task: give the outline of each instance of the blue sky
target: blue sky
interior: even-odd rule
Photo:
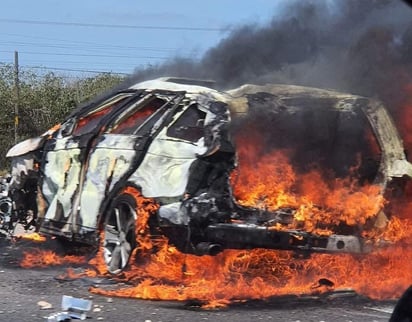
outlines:
[[[0,16],[0,63],[13,63],[15,49],[19,52],[19,63],[22,68],[35,67],[56,68],[55,72],[70,74],[79,72],[68,70],[108,71],[122,73],[131,73],[136,68],[160,63],[175,56],[200,58],[205,51],[229,35],[229,29],[241,25],[253,23],[264,24],[268,22],[286,0],[271,1],[267,0],[242,1],[236,0],[209,0],[205,1],[187,0],[139,0],[72,0],[68,1],[54,0],[2,0]]]

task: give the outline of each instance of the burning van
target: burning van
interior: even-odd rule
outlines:
[[[137,84],[99,99],[74,111],[61,123],[39,137],[17,144],[6,155],[12,159],[12,180],[10,189],[18,211],[30,211],[34,214],[39,232],[73,241],[97,245],[101,242],[107,267],[111,273],[118,273],[126,267],[132,252],[147,238],[165,237],[183,252],[213,255],[225,249],[269,248],[302,252],[367,252],[381,240],[375,237],[384,232],[391,218],[387,196],[400,178],[412,176],[412,166],[406,159],[402,142],[390,116],[380,102],[362,97],[326,90],[286,85],[246,85],[225,92],[212,89],[210,84],[175,78],[163,78]]]

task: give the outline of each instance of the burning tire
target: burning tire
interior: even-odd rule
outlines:
[[[104,258],[108,271],[113,274],[119,274],[127,265],[133,251],[136,246],[136,242],[135,223],[137,216],[136,210],[137,206],[135,198],[131,195],[127,193],[121,193],[114,201],[106,218],[104,226],[104,238],[103,242]]]

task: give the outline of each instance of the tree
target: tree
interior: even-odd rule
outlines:
[[[124,81],[122,77],[116,75],[105,73],[93,77],[81,78],[76,81],[69,82],[67,79],[52,72],[45,73],[36,73],[31,70],[24,69],[19,72],[20,95],[19,98],[19,122],[17,130],[18,136],[18,140],[21,141],[27,138],[39,135],[56,124],[64,120],[64,117],[78,104],[89,100],[95,96],[110,89]],[[9,166],[5,156],[8,150],[14,143],[14,108],[17,99],[15,94],[14,73],[14,66],[5,64],[7,65],[0,65],[0,169],[8,169]]]

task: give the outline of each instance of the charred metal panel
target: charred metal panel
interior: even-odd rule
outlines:
[[[360,119],[356,114],[361,112],[368,121],[365,125],[371,127],[381,150],[381,158],[377,167],[379,172],[375,175],[374,183],[380,184],[384,190],[388,182],[394,177],[400,177],[406,175],[412,178],[412,165],[407,160],[404,151],[402,141],[388,112],[380,102],[353,95],[313,88],[287,85],[266,85],[262,86],[250,85],[245,85],[227,92],[234,97],[229,104],[231,108],[232,115],[234,119],[244,116],[253,112],[252,107],[260,103],[251,101],[250,98],[260,95],[262,100],[262,108],[266,108],[269,114],[298,116],[298,111],[304,111],[305,109],[315,109],[335,110],[342,115],[355,115],[354,121]],[[348,131],[347,134],[354,135],[355,131]],[[328,123],[326,119],[322,126],[327,126]],[[349,138],[342,138],[342,140],[349,140]],[[298,131],[302,131],[301,126]],[[321,130],[317,128],[316,131]]]
[[[167,156],[155,155],[149,154],[159,152],[158,147],[162,145],[161,143],[157,146],[155,145],[153,150],[147,154],[138,170],[134,173],[130,179],[134,182],[138,182],[142,189],[143,194],[147,197],[171,197],[182,196],[185,190],[190,167],[195,159],[195,156],[186,159]],[[183,144],[177,144],[180,142],[174,142],[175,144],[168,145],[171,151],[194,150],[192,146]],[[187,149],[189,147],[192,149]]]
[[[35,138],[31,138],[23,141],[19,143],[14,146],[7,152],[6,157],[14,158],[15,157],[27,154],[40,148],[43,141],[43,137],[37,137]]]
[[[61,228],[62,231],[71,231],[72,218],[74,207],[73,203],[75,194],[78,188],[81,169],[80,154],[80,149],[75,148],[53,151],[49,151],[46,156],[46,162],[44,168],[44,172],[48,174],[43,181],[42,191],[44,196],[48,203],[48,208],[44,217],[45,219],[67,224],[66,228]]]
[[[199,95],[191,95],[191,100],[187,107],[175,115],[172,122],[159,133],[152,143],[142,163],[136,172],[131,176],[131,180],[142,187],[142,191],[145,196],[160,198],[165,203],[160,208],[159,213],[160,219],[175,224],[188,224],[192,212],[196,212],[196,216],[209,217],[210,209],[205,211],[201,214],[193,209],[200,209],[195,204],[196,196],[203,195],[202,200],[213,200],[226,198],[225,203],[230,203],[232,198],[227,198],[229,187],[228,177],[234,162],[234,148],[228,136],[228,125],[230,121],[230,116],[227,105],[223,102],[211,100],[209,96]],[[197,120],[201,134],[199,139],[195,140],[187,138],[182,139],[175,128],[179,124],[177,120],[182,119],[182,114],[195,105],[205,114]],[[184,204],[174,201],[178,199],[182,200],[189,198]],[[172,203],[165,201],[166,196]],[[182,127],[191,126],[182,124]]]
[[[173,197],[182,196],[185,190],[191,164],[196,160],[197,156],[207,151],[203,136],[195,142],[176,138],[177,137],[170,137],[167,133],[169,129],[180,116],[187,110],[188,105],[179,112],[175,114],[172,121],[168,126],[163,128],[153,140],[142,162],[136,171],[130,176],[130,181],[134,182],[142,188],[143,195],[147,197]],[[210,115],[209,119],[214,119]]]
[[[10,183],[10,189],[19,189],[23,187],[25,179],[29,175],[31,171],[34,171],[34,167],[35,159],[33,153],[28,153],[26,154],[20,155],[13,157],[11,162],[11,166],[12,172],[11,170],[12,179]]]
[[[40,136],[33,138],[27,139],[15,145],[7,152],[6,157],[11,159],[11,169],[12,179],[10,185],[10,189],[24,189],[25,182],[28,177],[39,179],[37,166],[39,165],[42,157],[41,149],[49,136],[59,129],[60,125],[59,124],[47,131]]]
[[[182,201],[170,203],[165,204],[160,207],[158,212],[159,216],[160,224],[162,227],[166,227],[170,225],[170,224],[175,225],[182,225],[187,226],[190,219],[187,213],[182,206]]]
[[[384,178],[401,177],[405,175],[411,177],[412,177],[412,164],[406,160],[406,158],[402,141],[392,119],[383,105],[383,104],[378,101],[368,101],[368,104],[364,104],[362,107],[372,126],[381,148],[383,152],[382,157],[381,171],[384,175]]]
[[[105,134],[92,153],[88,162],[87,172],[82,189],[80,199],[80,222],[83,230],[94,230],[97,226],[97,220],[101,203],[108,193],[113,187],[124,175],[130,169],[132,161],[136,154],[134,147],[137,136],[129,135],[115,135]]]
[[[266,227],[253,224],[228,224],[222,223],[220,224],[209,225],[206,229],[206,238],[208,242],[221,245],[225,248],[241,249],[248,248],[263,248],[287,250],[295,250],[317,252],[336,252],[361,253],[371,251],[367,247],[365,248],[361,239],[355,236],[336,235],[326,236],[319,236],[300,231],[283,231],[271,230]]]

